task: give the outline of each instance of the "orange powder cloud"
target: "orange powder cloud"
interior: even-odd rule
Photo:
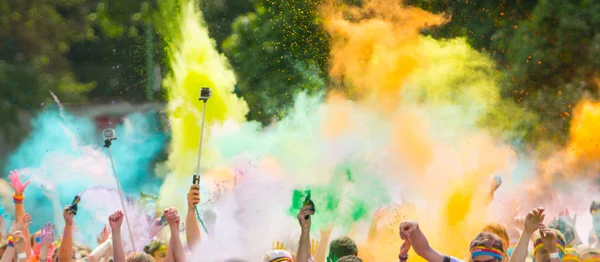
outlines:
[[[573,111],[573,117],[570,128],[569,153],[572,158],[578,159],[584,161],[595,161],[600,160],[600,102],[585,100],[579,103]]]
[[[330,73],[332,80],[343,87],[351,98],[366,98],[373,97],[377,102],[376,106],[388,110],[396,108],[402,84],[422,61],[412,52],[419,43],[419,32],[424,27],[442,24],[445,20],[442,16],[429,13],[420,9],[403,6],[395,1],[379,0],[373,0],[364,2],[362,7],[340,7],[337,1],[331,0],[323,7],[325,28],[332,38],[331,59],[331,68]]]

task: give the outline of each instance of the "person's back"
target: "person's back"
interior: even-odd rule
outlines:
[[[329,254],[327,258],[327,262],[333,262],[337,261],[341,258],[348,256],[357,256],[358,250],[356,243],[351,239],[347,237],[341,237],[332,241],[330,245]]]

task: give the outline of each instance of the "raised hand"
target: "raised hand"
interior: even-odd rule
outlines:
[[[310,251],[311,255],[315,256],[319,246],[319,241],[314,239],[311,239],[311,249]]]
[[[99,245],[105,242],[109,239],[110,235],[110,233],[109,229],[105,224],[103,228],[103,229],[97,238],[97,241]]]
[[[121,210],[117,211],[109,217],[109,224],[111,228],[112,232],[120,232],[120,231],[124,216],[124,214]]]
[[[71,206],[72,205],[68,205],[64,208],[63,212],[63,216],[65,223],[65,225],[70,226],[74,225],[73,224],[75,213],[72,211]]]
[[[195,208],[200,202],[200,186],[195,184],[191,186],[189,191],[187,195],[188,210],[191,210]]]
[[[282,242],[277,241],[272,243],[272,250],[284,250],[286,249],[283,242]]]
[[[301,226],[302,230],[309,230],[311,226],[311,216],[315,214],[315,211],[311,210],[312,206],[303,206],[300,210],[300,211],[297,217]]]
[[[377,223],[378,222],[384,217],[387,210],[385,208],[381,207],[377,209],[373,215],[373,222]]]
[[[557,236],[554,230],[545,226],[546,225],[541,225],[539,229],[541,239],[545,249],[550,253],[554,253],[557,252]]]
[[[17,231],[12,235],[13,237],[13,241],[15,249],[17,254],[23,253],[25,252],[26,244],[25,242],[26,240],[22,231]]]
[[[575,214],[571,217],[568,209],[565,209],[559,213],[559,218],[561,218],[570,225],[573,226],[575,226],[577,217],[577,214]]]
[[[22,196],[24,191],[30,183],[32,181],[28,181],[23,184],[20,178],[19,174],[17,170],[11,170],[9,176],[9,181],[10,179],[9,185],[13,188],[15,195],[20,196]]]
[[[540,227],[545,217],[544,213],[543,215],[544,209],[542,208],[536,208],[527,214],[527,215],[524,222],[524,232],[531,233],[533,232]]]
[[[399,227],[400,235],[401,239],[405,240],[408,239],[413,232],[418,229],[418,223],[415,221],[405,221],[400,224],[400,229]]]
[[[31,216],[29,214],[25,214],[20,218],[19,223],[21,227],[21,231],[22,230],[28,229],[31,224],[32,224],[31,220]]]
[[[177,209],[173,208],[169,208],[164,210],[164,214],[167,221],[170,227],[179,227],[180,219]]]
[[[52,243],[54,240],[54,233],[55,229],[54,226],[49,223],[48,223],[42,227],[41,230],[41,234],[40,236],[41,240],[41,244],[42,248],[49,248]]]

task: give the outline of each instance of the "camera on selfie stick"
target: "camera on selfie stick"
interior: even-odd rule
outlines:
[[[193,177],[193,184],[198,185],[200,184],[200,170],[201,156],[202,148],[203,132],[205,119],[206,107],[207,102],[210,97],[212,97],[212,90],[207,87],[202,87],[200,91],[200,95],[199,100],[204,102],[203,110],[202,115],[202,121],[200,135],[199,147],[198,154],[196,171]],[[197,205],[195,209],[197,218],[200,222],[205,232],[208,234],[208,231],[203,221],[200,216]]]
[[[200,172],[201,152],[202,148],[203,132],[205,119],[206,105],[207,102],[210,97],[212,97],[212,91],[210,88],[206,87],[202,87],[200,92],[200,96],[199,100],[204,102],[202,117],[202,121],[200,135],[199,148],[197,162],[196,172],[193,177],[193,184],[198,185],[199,185],[200,181]]]
[[[117,135],[115,129],[104,129],[103,134],[104,142],[104,146],[107,150],[111,163],[112,168],[114,177],[116,182],[121,203],[128,229],[132,246],[134,253],[136,250],[134,242],[130,224],[127,213],[126,207],[124,203],[123,194],[116,172],[113,159],[110,150],[110,146],[112,145],[112,141],[117,140]],[[77,203],[78,201],[76,197]]]

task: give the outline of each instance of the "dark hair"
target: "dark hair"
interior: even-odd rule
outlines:
[[[364,262],[361,259],[356,256],[345,256],[337,260],[337,262]]]
[[[330,245],[329,253],[329,257],[334,260],[340,258],[348,256],[356,256],[358,253],[358,249],[356,243],[351,239],[347,237],[341,237],[332,241]]]
[[[548,226],[561,232],[564,236],[567,245],[572,243],[574,241],[575,235],[573,226],[568,223],[564,218],[560,217],[554,221]]]
[[[595,210],[599,210],[600,208],[600,202],[593,201],[591,204],[590,209],[590,214]]]

